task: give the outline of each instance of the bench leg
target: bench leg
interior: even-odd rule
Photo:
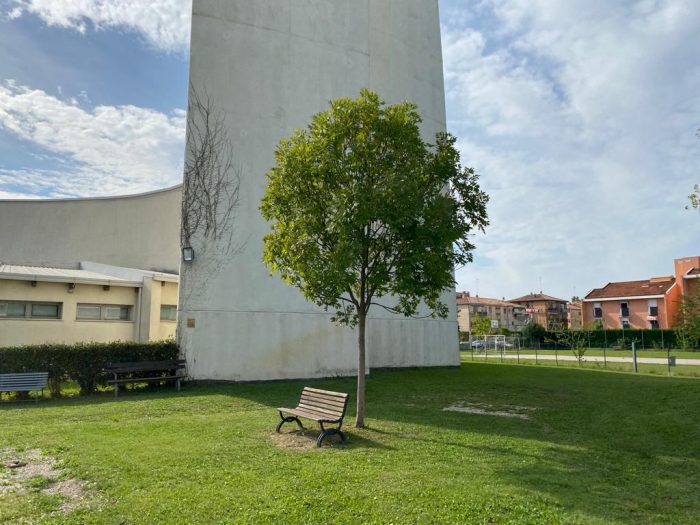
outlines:
[[[286,417],[280,412],[280,416],[281,420],[278,424],[276,428],[276,432],[279,434],[284,423],[291,422],[296,422],[300,429],[304,429],[304,428],[301,422],[297,417],[293,416],[286,416]]]
[[[318,437],[316,443],[316,447],[321,447],[324,439],[329,436],[334,435],[338,435],[340,438],[342,443],[346,443],[347,439],[346,437],[339,428],[333,428],[331,429],[324,429]]]

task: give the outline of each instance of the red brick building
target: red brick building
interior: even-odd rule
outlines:
[[[625,328],[643,329],[656,328],[666,329],[674,326],[682,297],[694,291],[700,276],[700,256],[675,259],[675,275],[656,277],[645,280],[618,282],[611,282],[601,288],[592,290],[583,300],[583,324],[587,329],[597,325],[608,329]]]

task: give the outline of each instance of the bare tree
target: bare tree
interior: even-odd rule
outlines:
[[[234,163],[234,149],[225,124],[225,115],[217,110],[210,95],[205,92],[200,93],[191,85],[188,106],[187,141],[184,171],[182,209],[181,248],[192,246],[193,239],[198,239],[204,246],[216,241],[218,248],[218,252],[223,255],[230,255],[235,249],[233,241],[234,219],[235,211],[239,203],[240,174]]]
[[[243,243],[234,243],[234,237],[236,210],[239,204],[240,184],[240,169],[236,166],[234,148],[225,123],[225,113],[217,108],[212,98],[206,91],[200,92],[190,85],[187,119],[187,137],[181,210],[181,248],[192,247],[195,251],[195,261],[181,265],[181,275],[189,284],[181,295],[181,306],[192,306],[192,301],[207,297],[206,282],[216,275],[231,257],[243,247]]]

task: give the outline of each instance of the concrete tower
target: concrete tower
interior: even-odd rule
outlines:
[[[241,248],[233,256],[217,258],[217,246],[193,247],[207,259],[182,264],[179,336],[191,376],[197,379],[232,380],[254,380],[344,375],[356,372],[356,335],[352,330],[331,324],[330,313],[306,301],[296,289],[287,286],[276,276],[271,276],[262,262],[262,238],[268,229],[258,210],[266,183],[265,173],[273,166],[277,141],[309,123],[312,115],[328,108],[329,100],[340,97],[357,97],[364,86],[376,91],[389,103],[415,101],[423,118],[423,132],[428,139],[445,129],[444,93],[438,0],[194,0],[191,45],[190,84],[200,92],[205,90],[225,117],[241,179],[235,238]],[[442,297],[451,310],[447,320],[408,319],[376,309],[369,314],[367,344],[369,367],[434,366],[457,365],[459,361],[454,291]]]

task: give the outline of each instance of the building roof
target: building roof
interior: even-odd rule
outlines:
[[[686,272],[685,276],[693,276],[700,275],[700,268],[691,268],[690,270]]]
[[[592,290],[585,299],[625,298],[653,296],[663,296],[675,283],[675,278],[671,276],[660,278],[654,278],[646,280],[619,282],[612,282],[601,288]]]
[[[491,306],[514,307],[521,307],[521,305],[498,299],[467,295],[466,293],[462,292],[457,294],[457,305],[482,305]]]
[[[514,299],[510,300],[510,302],[515,303],[525,302],[548,301],[556,302],[567,303],[567,301],[563,299],[556,298],[542,293],[534,294],[533,293]]]
[[[132,287],[142,286],[141,282],[124,279],[100,273],[85,270],[27,266],[0,264],[0,279],[7,280],[18,280],[48,282],[55,282],[117,286]]]

